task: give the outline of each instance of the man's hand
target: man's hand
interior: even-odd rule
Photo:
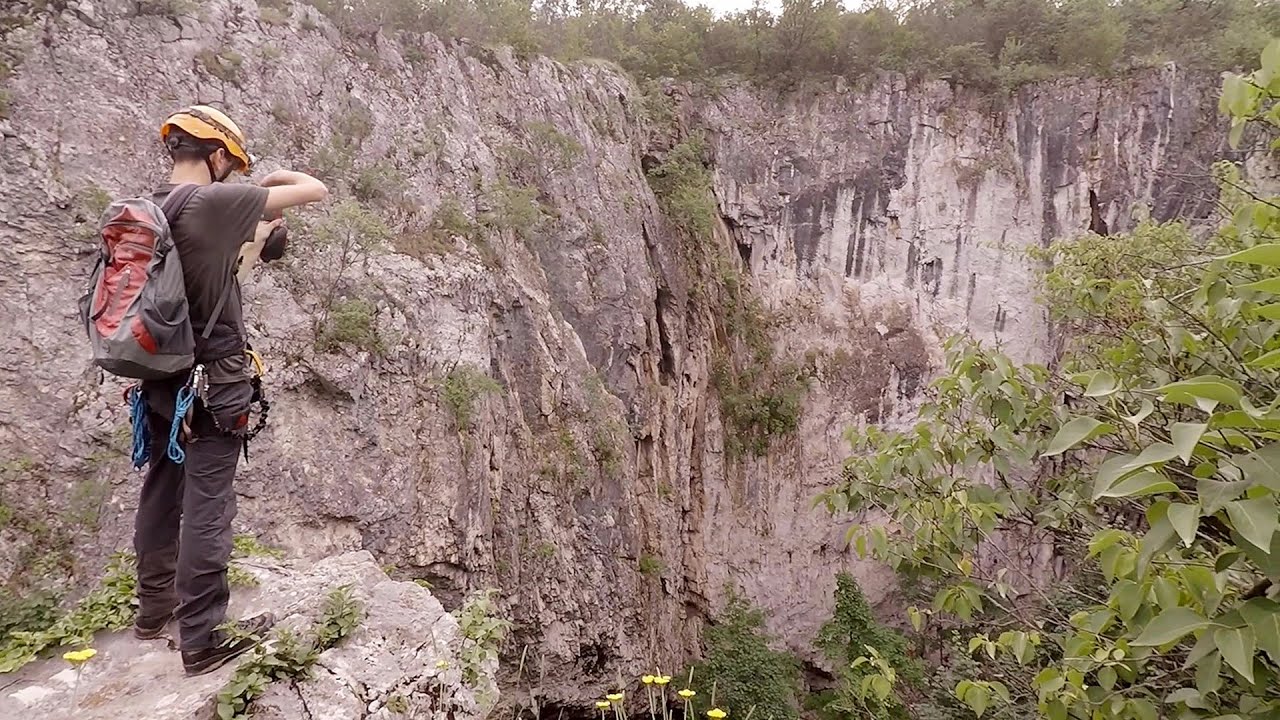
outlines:
[[[236,268],[237,277],[241,283],[246,282],[252,269],[259,259],[264,249],[267,240],[274,229],[283,223],[283,218],[269,222],[261,221],[257,225],[253,241],[242,246]]]
[[[252,244],[265,244],[266,240],[274,229],[283,223],[283,218],[267,222],[260,221],[257,226]]]

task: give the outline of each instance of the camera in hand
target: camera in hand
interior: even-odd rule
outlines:
[[[269,235],[264,244],[260,257],[265,262],[269,262],[277,260],[283,257],[287,248],[288,232],[287,228],[283,224],[274,228]]]

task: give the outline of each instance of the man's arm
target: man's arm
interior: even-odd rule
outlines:
[[[265,208],[265,213],[275,213],[289,208],[321,201],[327,197],[329,192],[326,186],[319,180],[304,173],[285,170],[277,170],[264,177],[259,184],[269,190]]]

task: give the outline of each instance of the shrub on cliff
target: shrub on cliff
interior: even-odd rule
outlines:
[[[1133,719],[1274,716],[1280,709],[1280,429],[1280,201],[1246,185],[1235,165],[1218,166],[1226,222],[1206,243],[1193,242],[1182,225],[1145,222],[1127,236],[1085,238],[1052,246],[1044,284],[1051,311],[1078,333],[1055,368],[1020,364],[967,340],[948,343],[946,367],[911,432],[856,432],[841,484],[824,497],[831,511],[882,512],[891,526],[855,527],[850,533],[857,551],[880,559],[933,591],[929,606],[907,612],[917,629],[939,638],[965,628],[967,653],[983,659],[953,689],[954,697],[979,717],[1033,705],[1047,718]],[[1221,106],[1233,119],[1231,142],[1280,145],[1280,44],[1278,39],[1265,52],[1258,72],[1226,78]],[[1067,566],[1068,578],[1049,587],[1034,572],[1043,550]],[[898,679],[873,657],[868,659],[889,687]]]

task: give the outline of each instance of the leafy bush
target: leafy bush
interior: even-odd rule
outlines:
[[[351,186],[353,195],[362,202],[382,202],[403,195],[403,188],[406,181],[404,175],[392,164],[386,161],[379,161],[360,170]]]
[[[330,591],[323,604],[321,616],[304,639],[288,629],[278,629],[270,642],[261,643],[245,654],[228,681],[219,692],[216,699],[217,718],[228,720],[248,720],[252,715],[252,702],[265,693],[269,683],[282,680],[293,682],[309,679],[312,668],[322,652],[336,646],[359,626],[364,616],[362,603],[354,597],[351,586],[341,586]]]
[[[538,192],[535,188],[512,185],[501,181],[489,192],[489,201],[493,209],[482,217],[482,223],[491,229],[513,231],[521,240],[529,240],[533,238],[533,234],[546,218],[543,208],[537,199]]]
[[[864,691],[864,681],[875,673],[870,663],[858,663],[858,659],[868,657],[873,650],[908,687],[918,687],[923,683],[924,675],[918,662],[908,655],[906,638],[900,633],[877,622],[861,590],[852,576],[842,573],[837,576],[834,615],[823,626],[814,644],[837,667],[838,687],[822,706],[826,713],[845,717],[852,716],[882,720],[905,720],[909,715],[899,692],[888,693],[884,698]]]
[[[383,352],[384,347],[376,326],[376,307],[367,300],[356,298],[341,301],[335,304],[317,341],[318,346],[322,351],[331,352],[344,345],[375,353]]]
[[[132,556],[118,554],[113,556],[98,587],[78,602],[71,612],[46,627],[37,627],[47,620],[47,610],[26,610],[28,616],[38,621],[32,629],[19,630],[11,626],[6,640],[0,646],[0,673],[11,672],[35,660],[43,651],[71,645],[88,644],[99,630],[118,630],[129,626],[134,621],[136,576]]]
[[[459,430],[464,431],[469,430],[474,414],[476,401],[485,394],[493,394],[502,392],[502,386],[496,381],[477,369],[466,366],[460,366],[450,371],[444,380],[442,397],[452,415]]]
[[[664,213],[682,230],[695,240],[709,241],[717,213],[717,209],[711,191],[711,176],[703,162],[705,149],[702,139],[697,137],[685,139],[670,149],[660,164],[648,171],[647,179]]]
[[[484,691],[488,689],[478,687],[486,664],[497,661],[499,651],[511,629],[511,623],[499,616],[495,598],[497,591],[490,589],[473,593],[456,614],[463,639],[459,654],[463,681],[472,688]]]
[[[234,84],[239,82],[244,62],[244,57],[230,48],[224,48],[220,50],[206,48],[197,53],[196,59],[208,74],[224,82]]]
[[[907,433],[872,429],[851,435],[854,449],[838,486],[824,496],[831,511],[883,512],[890,526],[854,527],[854,547],[935,588],[931,606],[907,611],[917,627],[970,627],[966,651],[990,658],[954,686],[954,696],[977,716],[1034,705],[1049,718],[1266,717],[1280,708],[1274,689],[1280,676],[1280,451],[1280,302],[1280,242],[1280,199],[1248,186],[1234,164],[1216,166],[1226,217],[1214,236],[1197,243],[1180,224],[1143,223],[1131,234],[1056,243],[1043,283],[1055,316],[1069,319],[1077,335],[1055,368],[1020,364],[963,338],[947,343],[946,372],[934,383],[917,425]],[[1280,147],[1280,39],[1265,51],[1260,70],[1249,76],[1227,75],[1220,105],[1232,118],[1231,144],[1238,144],[1251,124],[1259,140]],[[1054,546],[1073,572],[1055,597],[1008,555],[1010,546]]]
[[[741,714],[752,708],[752,717],[762,720],[785,720],[799,717],[800,681],[798,664],[790,654],[770,648],[771,639],[764,632],[764,614],[737,596],[732,595],[726,609],[705,632],[703,660],[694,667],[692,677],[704,688],[716,687],[716,706],[738,708]],[[699,693],[694,703],[701,717],[712,707],[710,694]]]

